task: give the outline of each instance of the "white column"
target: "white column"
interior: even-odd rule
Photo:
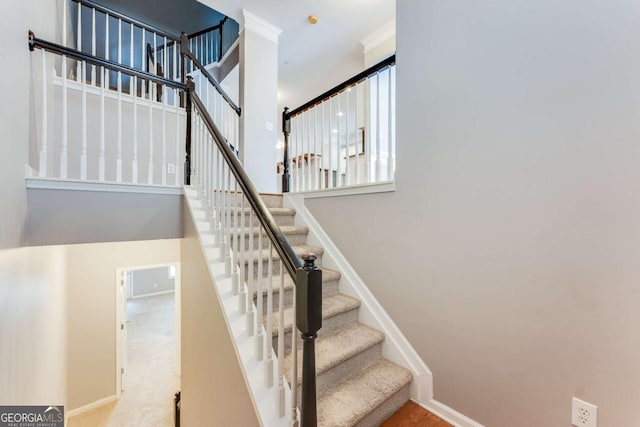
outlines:
[[[278,74],[278,37],[282,30],[243,9],[244,25],[240,32],[240,104],[242,108],[242,114],[240,118],[240,138],[239,147],[241,159],[249,176],[260,192],[277,192],[277,179],[276,164],[278,160],[276,145],[278,132],[280,127],[277,100]]]

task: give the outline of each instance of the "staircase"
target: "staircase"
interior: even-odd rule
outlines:
[[[410,371],[382,357],[382,343],[385,338],[383,333],[357,322],[361,301],[340,293],[341,272],[323,268],[323,294],[322,311],[323,325],[316,342],[316,364],[318,403],[318,425],[326,427],[361,426],[373,426],[378,425],[409,400],[410,386],[412,375]],[[282,207],[282,195],[263,195],[263,199],[299,257],[312,252],[317,256],[316,264],[322,265],[323,248],[307,245],[308,227],[294,226],[295,210]],[[285,343],[289,344],[293,323],[293,281],[285,275],[284,284],[284,303]],[[270,254],[265,244],[261,251],[255,252],[253,258],[247,256],[245,264],[254,263],[253,271],[257,271],[257,264],[263,261],[263,281],[267,280],[267,264]],[[245,239],[245,248],[249,248],[250,234],[256,237],[259,232],[258,228],[237,233],[233,238]],[[291,358],[290,346],[285,345],[286,356],[284,361],[287,381],[291,383]],[[262,298],[263,316],[266,312],[268,296],[264,285],[262,295],[254,291],[253,300],[257,307],[258,299]],[[274,325],[278,325],[279,291],[276,287],[273,291]],[[274,326],[272,332],[273,349],[278,350],[278,328]],[[298,351],[298,381],[301,385],[302,351]],[[253,237],[254,249],[258,249],[258,239]],[[275,262],[273,273],[279,273]],[[262,324],[268,325],[265,317]],[[261,240],[268,244],[267,238]]]

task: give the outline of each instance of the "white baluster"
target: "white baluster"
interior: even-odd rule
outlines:
[[[273,245],[270,239],[269,241],[268,256],[268,268],[267,293],[267,305],[266,309],[267,313],[267,326],[266,324],[267,338],[266,342],[267,346],[266,351],[265,376],[265,382],[268,388],[273,387],[273,370],[274,368],[272,354],[272,347],[273,325],[272,321],[273,303],[273,272],[272,274],[273,266]]]
[[[375,176],[375,182],[380,181],[381,171],[381,158],[380,154],[381,146],[381,104],[380,97],[381,93],[380,88],[380,78],[379,74],[376,74],[376,137],[376,153]]]
[[[365,104],[366,108],[365,115],[365,175],[365,183],[369,183],[372,181],[371,178],[372,173],[371,168],[371,164],[372,160],[371,155],[372,144],[371,139],[372,128],[371,119],[372,112],[371,97],[371,79],[367,79],[365,82]]]
[[[395,162],[395,129],[394,125],[395,119],[395,87],[394,76],[395,66],[391,66],[389,69],[389,85],[388,108],[388,115],[389,113],[388,122],[389,131],[388,154],[387,162],[388,174],[387,179],[390,180],[394,178]]]
[[[134,64],[134,25],[130,23],[130,61],[129,66],[135,69]],[[134,96],[134,91],[130,89],[130,94]],[[131,79],[133,78],[132,76]],[[131,82],[130,85],[131,87]]]
[[[319,190],[320,174],[319,167],[321,159],[319,156],[317,136],[318,132],[318,113],[319,109],[316,105],[313,109],[314,127],[313,125],[314,157],[314,162],[313,175],[315,178],[314,190]]]
[[[321,111],[321,115],[320,138],[321,142],[320,153],[321,163],[320,174],[321,188],[328,188],[328,176],[330,167],[325,165],[324,149],[325,143],[325,129],[326,125],[325,120],[325,110],[326,102],[322,102],[320,105]],[[330,129],[329,134],[330,136]]]
[[[68,3],[67,1],[63,1],[63,11],[62,36],[62,45],[68,48],[67,43],[67,16],[68,12],[67,7],[68,7]]]
[[[147,51],[146,46],[146,32],[145,28],[141,28],[142,38],[141,36],[142,41],[141,52],[141,65],[140,69],[144,71],[148,71]],[[146,81],[144,79],[140,79],[141,91],[141,98],[145,98],[146,85]]]
[[[96,12],[95,8],[92,8],[92,29],[91,50],[92,56],[96,56],[96,50],[97,46],[96,41]],[[91,73],[91,83],[94,87],[96,84],[96,66],[92,64]],[[86,73],[86,68],[85,71]]]
[[[257,258],[258,262],[257,267],[257,319],[256,349],[255,348],[257,361],[262,361],[264,358],[264,336],[262,332],[262,320],[264,312],[263,303],[263,288],[262,284],[264,275],[263,268],[263,231],[259,221],[258,223],[258,249]]]
[[[150,80],[148,84],[149,90],[148,107],[148,123],[149,145],[148,173],[147,184],[153,184],[154,166],[154,149],[153,126],[153,100],[152,93],[153,89],[153,85]]]
[[[340,154],[341,148],[342,130],[341,121],[342,123],[341,117],[344,113],[342,112],[341,101],[341,95],[336,96],[338,104],[337,109],[338,111],[336,119],[337,123],[337,128],[336,155],[337,171],[336,173],[337,187],[343,187],[344,183],[342,176],[341,153]]]
[[[133,97],[133,147],[132,170],[132,182],[137,184],[138,180],[138,164],[137,159],[138,137],[138,125],[137,102],[137,76],[132,76],[130,81],[131,83],[131,93]]]
[[[41,114],[42,118],[41,131],[41,142],[39,154],[39,177],[47,177],[48,144],[48,112],[47,89],[47,83],[46,51],[41,48],[42,76],[42,104]],[[66,80],[66,75],[62,77]]]
[[[82,51],[82,3],[78,2],[77,15],[77,43],[76,47],[78,51]],[[81,76],[81,72],[82,68],[81,61],[77,61],[76,76],[77,81],[80,82]],[[66,77],[66,67],[63,66],[64,73],[63,77]],[[65,60],[63,58],[63,63]]]
[[[234,248],[232,262],[232,287],[234,295],[238,295],[240,292],[238,264],[239,254],[239,230],[238,223],[239,219],[238,210],[238,185],[237,180],[234,180],[234,201],[233,205],[234,207],[233,211],[234,219],[233,223],[234,225],[234,235],[237,236],[234,241]]]
[[[110,31],[109,20],[110,16],[107,12],[105,15],[105,59],[109,60],[110,58],[110,54],[109,50],[110,44],[109,45],[110,40],[109,31]]]
[[[232,246],[230,237],[231,235],[231,222],[232,218],[231,199],[230,195],[232,186],[231,184],[232,180],[236,180],[230,170],[230,166],[227,169],[228,176],[227,177],[227,192],[225,197],[227,201],[226,204],[225,234],[226,248],[225,271],[227,276],[231,276],[232,270],[231,266],[232,264]]]
[[[329,187],[331,188],[335,187],[335,180],[336,174],[334,174],[333,159],[333,141],[334,133],[333,122],[334,118],[333,109],[333,100],[331,97],[328,101],[329,110],[328,125],[328,130],[329,142],[328,147],[329,151],[328,155],[329,171],[329,180],[330,184]]]
[[[87,85],[86,78],[83,78],[82,85],[81,127],[81,145],[80,168],[80,180],[87,180],[87,95]],[[86,62],[82,61],[82,70],[83,76],[86,76]]]
[[[180,103],[179,98],[180,94],[179,89],[174,89],[174,101],[175,123],[175,144],[176,148],[175,151],[175,161],[174,180],[174,184],[179,187],[180,183],[180,178],[182,175],[182,170],[183,170],[180,166],[180,125],[179,107]]]
[[[284,296],[285,292],[284,287],[284,271],[285,267],[282,259],[280,259],[279,292],[278,321],[278,369],[277,373],[278,377],[278,398],[277,409],[279,418],[285,416],[285,408],[284,367],[285,352],[284,335],[284,307],[285,301]]]
[[[245,198],[243,193],[241,197],[241,207],[239,220],[241,225],[240,244],[239,254],[240,258],[239,263],[239,309],[242,316],[247,312],[247,294],[245,288],[245,280],[246,268],[245,264],[246,260],[246,241],[245,212]]]
[[[253,298],[255,289],[254,270],[255,253],[254,248],[253,217],[252,208],[248,208],[248,229],[247,229],[249,236],[249,253],[247,265],[248,269],[248,272],[246,276],[247,280],[248,305],[247,316],[247,328],[248,336],[254,336],[255,332],[255,319]]]
[[[118,70],[117,77],[117,113],[118,117],[117,128],[117,148],[116,171],[116,182],[122,182],[122,73]],[[122,21],[119,17],[118,22],[118,63],[122,65]]]
[[[99,181],[105,181],[105,113],[105,88],[107,76],[107,72],[105,67],[101,67],[102,73],[101,78],[102,84],[100,90],[100,142],[99,165],[99,175],[98,177]]]
[[[359,89],[360,85],[358,84],[354,86],[355,98],[355,103],[354,107],[355,111],[355,181],[356,185],[360,183],[360,146],[361,148],[360,142],[361,134],[359,126],[359,109],[358,107],[360,102],[359,93]]]
[[[178,76],[177,69],[178,71],[177,63],[177,59],[178,43],[174,41],[173,44],[173,79],[176,80]]]
[[[308,190],[308,181],[306,175],[306,158],[307,152],[305,149],[305,117],[307,117],[307,113],[302,113],[300,116],[300,128],[301,146],[299,159],[300,165],[300,169],[302,181],[302,190],[304,191]]]
[[[291,403],[290,407],[291,411],[291,427],[298,427],[297,401],[298,399],[297,393],[298,383],[297,379],[298,377],[298,371],[297,364],[298,360],[297,355],[298,351],[297,344],[297,331],[295,317],[294,318],[292,326],[291,341],[291,371],[290,375],[291,381],[290,380],[291,392]],[[292,290],[293,294],[293,303],[292,312],[296,314],[296,287],[295,283]],[[284,339],[284,334],[282,338]]]
[[[350,138],[350,131],[349,127],[350,121],[349,107],[350,89],[345,92],[346,101],[345,122],[345,140],[346,144],[345,161],[345,185],[350,186],[350,145],[351,147]]]
[[[161,99],[162,105],[162,186],[167,185],[167,140],[166,117],[166,112],[168,93],[163,84],[161,87],[162,93]],[[176,145],[178,142],[176,139]],[[176,118],[177,121],[177,115]]]

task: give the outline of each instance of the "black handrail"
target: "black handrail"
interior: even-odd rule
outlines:
[[[208,129],[242,190],[246,196],[249,203],[253,209],[274,246],[284,263],[291,277],[295,280],[296,276],[296,271],[301,268],[303,265],[275,220],[245,171],[242,165],[230,147],[225,138],[214,123],[205,106],[195,92],[195,87],[189,87],[190,98],[202,117],[205,125]]]
[[[383,69],[395,64],[396,60],[395,54],[378,63],[329,90],[307,102],[299,107],[287,112],[287,118],[293,117],[299,114],[305,110],[319,103],[365,79]]]
[[[200,62],[193,53],[189,50],[187,41],[187,37],[185,33],[182,33],[182,40],[181,44],[183,59],[183,64],[185,64],[184,56],[185,57],[189,58],[193,63],[207,79],[216,89],[225,100],[232,108],[236,113],[239,117],[241,114],[241,108],[235,104],[231,98],[229,97],[216,80],[204,66]]]
[[[108,68],[114,71],[119,71],[128,75],[138,77],[181,90],[186,90],[186,85],[182,83],[154,75],[150,73],[133,68],[113,61],[100,58],[60,45],[37,38],[33,32],[29,31],[28,40],[30,52],[37,48],[56,53],[94,65]]]
[[[176,42],[180,42],[180,37],[169,33],[163,30],[148,24],[142,22],[134,18],[129,17],[112,9],[89,0],[71,0],[73,1],[87,6],[88,7],[93,8],[123,21],[156,33],[161,36],[165,37]]]
[[[202,35],[211,31],[217,30],[222,26],[225,24],[229,17],[225,16],[219,23],[215,25],[196,32],[192,34],[189,34],[188,37],[190,39]]]

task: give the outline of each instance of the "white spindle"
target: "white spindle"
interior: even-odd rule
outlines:
[[[307,126],[306,128],[307,132],[306,145],[306,149],[304,154],[305,158],[303,160],[303,164],[305,165],[306,175],[306,190],[311,190],[311,173],[310,175],[312,157],[311,148],[311,143],[310,145],[311,139],[311,110],[308,110],[306,114],[307,118]]]
[[[335,187],[335,177],[333,165],[333,137],[334,133],[333,124],[334,117],[333,110],[333,100],[331,97],[327,102],[329,107],[328,130],[328,142],[329,140],[328,149],[329,181],[329,188]]]
[[[321,113],[320,139],[321,141],[320,151],[321,165],[320,171],[321,179],[321,188],[328,188],[328,178],[325,174],[326,170],[328,174],[331,167],[325,166],[324,148],[325,142],[325,110],[326,102],[320,103]],[[330,129],[329,134],[330,136]]]
[[[264,358],[264,336],[262,332],[262,320],[264,311],[263,304],[263,288],[262,284],[264,275],[263,272],[263,257],[264,253],[263,248],[262,227],[258,221],[258,256],[253,259],[257,259],[257,319],[256,350],[256,357],[258,361],[262,361]]]
[[[77,13],[77,45],[76,47],[78,51],[82,51],[82,3],[78,2]],[[76,76],[77,81],[80,82],[81,76],[81,61],[77,61]],[[63,67],[64,73],[64,77],[66,77],[66,67]],[[63,58],[63,63],[65,60]]]
[[[239,273],[238,269],[239,249],[239,237],[236,237],[234,241],[234,246],[232,262],[232,283],[233,291],[234,295],[238,295],[240,291],[239,288]],[[238,212],[238,184],[237,180],[234,180],[233,213],[234,221],[233,219],[234,228],[233,232],[235,236],[239,236],[239,228],[238,223],[239,219]]]
[[[230,276],[232,271],[231,267],[232,263],[232,246],[230,237],[231,235],[231,225],[232,215],[231,202],[231,198],[230,194],[232,186],[231,184],[234,177],[230,170],[230,168],[227,164],[227,176],[226,180],[227,184],[227,190],[225,198],[227,200],[226,204],[226,213],[225,226],[226,224],[225,232],[226,250],[225,269],[227,276]]]
[[[343,115],[341,104],[341,95],[336,96],[338,104],[337,107],[338,112],[336,117],[337,123],[337,131],[336,154],[336,164],[337,162],[336,171],[336,181],[337,179],[336,187],[343,187],[342,171],[340,149],[342,136],[341,115]]]
[[[313,109],[314,113],[314,124],[313,128],[314,130],[313,134],[314,144],[314,168],[315,184],[314,189],[316,190],[320,189],[320,178],[321,180],[320,173],[321,157],[319,156],[318,143],[317,138],[318,140],[318,113],[320,109],[318,106]]]
[[[291,419],[291,427],[298,427],[297,402],[298,398],[297,393],[298,384],[297,377],[298,379],[297,356],[297,333],[295,320],[293,320],[291,338],[291,370],[290,374],[291,382],[290,380],[291,392],[291,403],[290,407],[291,413],[290,417]],[[296,314],[296,288],[294,285],[292,290],[293,294],[293,303],[292,312]],[[284,334],[281,338],[284,339]]]
[[[360,142],[361,134],[359,124],[359,109],[358,107],[360,102],[359,93],[359,89],[360,85],[358,84],[354,86],[355,96],[355,103],[354,107],[355,113],[355,185],[360,184],[360,146],[361,148]]]
[[[241,201],[240,220],[241,227],[239,257],[239,287],[239,310],[243,316],[247,310],[247,294],[245,290],[245,280],[246,268],[245,264],[246,260],[246,239],[247,237],[245,223],[245,208],[246,210],[244,192],[241,197]]]
[[[376,73],[376,137],[376,156],[375,173],[375,177],[374,181],[377,182],[380,180],[381,170],[381,158],[380,154],[381,144],[381,124],[380,122],[381,118],[380,83],[380,75]]]
[[[349,104],[350,92],[349,88],[345,93],[346,100],[345,123],[345,140],[346,144],[345,161],[345,185],[350,185],[350,157],[351,135],[349,127],[350,123]],[[356,134],[354,131],[354,135]]]
[[[96,50],[97,46],[96,39],[96,9],[92,7],[92,27],[91,50],[92,56],[96,56]],[[95,86],[96,82],[96,66],[92,64],[91,73],[91,84]],[[85,71],[86,73],[86,68]]]
[[[254,264],[255,258],[253,224],[253,213],[251,207],[248,210],[248,228],[247,228],[249,236],[249,254],[247,262],[248,272],[246,276],[247,280],[247,293],[248,299],[247,322],[247,326],[248,336],[255,336],[255,316],[253,298],[255,288],[254,285],[255,282],[254,277]]]
[[[168,69],[167,40],[166,36],[164,36],[163,39],[163,67],[162,72],[163,70],[163,76],[166,78],[170,78],[169,75]],[[165,94],[164,90],[163,92],[163,96]]]
[[[122,73],[118,70],[117,77],[117,148],[116,171],[116,181],[121,183],[122,177]],[[118,63],[122,65],[122,21],[119,17],[118,22]]]
[[[161,86],[162,94],[161,98],[162,106],[162,185],[167,185],[167,140],[166,117],[166,113],[168,93],[164,85]],[[176,118],[177,121],[177,115]],[[177,145],[177,139],[176,142]]]
[[[107,75],[106,67],[102,67],[101,79],[102,83],[100,90],[100,142],[99,165],[99,172],[98,177],[99,181],[105,181],[105,113],[105,87]]]
[[[81,145],[80,168],[80,180],[87,180],[87,85],[86,78],[83,78],[82,82],[81,109]],[[86,62],[82,61],[82,70],[83,76],[86,76]]]
[[[142,39],[141,58],[141,70],[145,71],[149,71],[148,63],[147,59],[146,38],[146,32],[145,28],[141,28]],[[145,97],[146,83],[145,79],[140,79],[141,89],[141,97],[143,98]]]
[[[109,40],[110,36],[109,35],[110,28],[109,24],[110,16],[107,12],[105,15],[105,59],[109,60],[110,59],[110,55],[109,48],[110,47]]]
[[[68,3],[67,1],[63,1],[63,11],[62,36],[62,45],[68,48],[67,43],[67,16],[68,12],[67,8]]]
[[[284,417],[285,413],[284,364],[285,355],[284,334],[284,307],[285,301],[284,296],[285,292],[284,287],[284,271],[285,267],[282,259],[280,259],[279,292],[278,319],[278,369],[277,373],[278,379],[278,417]]]
[[[48,138],[48,113],[47,90],[47,78],[46,55],[46,51],[41,48],[42,76],[42,88],[41,93],[42,97],[41,106],[41,116],[42,116],[40,149],[39,154],[39,177],[47,177]],[[66,80],[66,75],[62,77]]]
[[[134,25],[130,23],[130,61],[129,66],[135,69],[134,64]],[[134,90],[130,90],[130,94],[134,96],[135,96]]]
[[[389,70],[388,107],[388,144],[387,167],[387,180],[393,179],[394,169],[395,150],[393,144],[395,137],[394,126],[393,128],[395,113],[395,97],[393,93],[395,87],[392,80],[392,73],[395,67],[391,66]]]
[[[153,86],[150,80],[148,84],[149,84],[148,113],[148,130],[149,150],[148,169],[148,173],[147,184],[153,184],[154,164],[154,149],[153,126],[153,109],[152,88]]]
[[[133,146],[132,169],[132,182],[137,184],[138,180],[138,164],[137,159],[138,137],[138,125],[137,102],[137,77],[132,75],[131,80],[131,92],[133,96]]]
[[[179,99],[180,93],[178,89],[174,89],[173,95],[174,99],[175,125],[175,138],[176,144],[175,159],[174,182],[176,186],[180,186],[180,178],[182,175],[182,168],[180,168],[180,128],[179,103]]]
[[[178,43],[174,41],[173,44],[173,78],[175,81],[178,77],[178,76],[177,69],[178,71],[177,62],[177,57]]]
[[[266,309],[267,313],[267,323],[266,327],[267,335],[267,341],[265,371],[265,382],[268,388],[273,387],[273,373],[274,365],[273,367],[272,348],[273,322],[272,318],[273,306],[273,245],[270,239],[269,241],[268,254],[268,266],[267,295],[267,305]]]
[[[365,184],[371,182],[371,151],[372,147],[371,136],[372,131],[371,118],[372,113],[371,96],[371,79],[367,79],[365,83],[365,104],[366,108],[365,115]]]

